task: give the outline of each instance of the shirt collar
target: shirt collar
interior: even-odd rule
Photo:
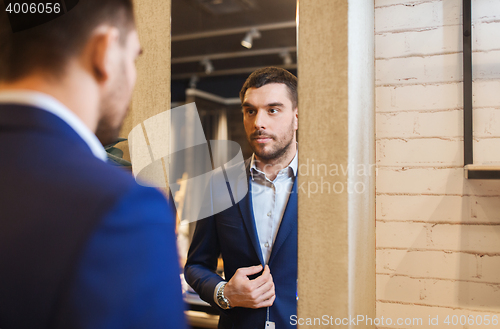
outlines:
[[[292,177],[296,176],[297,174],[298,160],[298,151],[297,151],[294,157],[288,166],[281,170],[287,169]],[[255,154],[252,154],[250,168],[250,173],[253,181],[254,177],[254,173],[255,174],[265,175],[261,170],[256,167],[255,160]]]
[[[61,119],[71,127],[83,140],[89,147],[94,155],[96,157],[106,162],[107,160],[107,153],[98,139],[82,121],[72,112],[68,108],[55,98],[43,93],[32,91],[25,90],[21,91],[4,91],[0,92],[0,103],[5,103],[31,106],[42,109],[55,115]]]

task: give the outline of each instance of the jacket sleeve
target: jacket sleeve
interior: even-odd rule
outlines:
[[[199,294],[200,298],[209,303],[213,306],[221,310],[214,300],[214,291],[217,284],[223,280],[216,272],[218,259],[220,252],[219,238],[217,232],[215,220],[214,216],[210,216],[197,222],[184,271],[187,283]]]
[[[184,313],[185,307],[182,297],[180,281],[180,270],[176,246],[175,221],[162,194],[154,189],[135,185],[109,212],[91,237],[80,260],[70,299],[79,323],[79,328],[85,329],[144,328],[186,328]]]

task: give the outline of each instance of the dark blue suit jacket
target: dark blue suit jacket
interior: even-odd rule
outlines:
[[[39,328],[185,328],[174,228],[174,219],[163,196],[155,189],[139,186],[131,175],[96,158],[87,145],[66,123],[56,116],[43,110],[24,106],[0,104],[0,329]]]
[[[194,234],[185,268],[185,279],[200,296],[204,300],[221,311],[219,328],[252,329],[264,329],[266,320],[266,308],[254,309],[237,307],[229,310],[221,310],[214,301],[213,296],[215,287],[223,279],[215,273],[219,254],[223,257],[225,278],[228,282],[238,268],[252,266],[261,264],[265,265],[256,231],[249,180],[249,169],[250,161],[247,161],[245,173],[240,176],[239,184],[249,184],[249,193],[243,199],[235,195],[235,199],[241,201],[220,213],[198,221]],[[275,322],[277,328],[291,328],[290,315],[296,315],[297,267],[297,183],[296,178],[273,247],[268,264],[275,285],[276,297],[274,303],[269,309],[270,321]],[[233,192],[247,191],[236,186]]]

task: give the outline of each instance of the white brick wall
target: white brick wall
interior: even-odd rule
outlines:
[[[376,138],[402,138],[437,137],[450,137],[459,138],[463,136],[463,112],[459,109],[437,112],[421,112],[423,111],[377,113],[376,118],[376,125],[378,133]],[[485,122],[484,126],[488,125],[490,131],[495,128]],[[496,111],[488,114],[495,115]],[[491,136],[485,131],[485,135]]]
[[[500,282],[500,271],[493,269],[498,269],[500,265],[500,258],[494,256],[471,254],[461,252],[421,251],[393,250],[384,250],[377,250],[377,272],[381,274],[408,276],[420,278],[437,278],[451,280],[458,280],[485,283]],[[423,262],[429,266],[422,266]],[[399,265],[393,269],[394,264]]]
[[[500,38],[498,38],[498,31],[500,27],[500,22],[493,22],[489,23],[479,24],[473,27],[473,51],[483,51],[496,50],[500,49]]]
[[[385,194],[378,193],[376,204],[376,216],[379,221],[394,221],[417,222],[440,223],[469,223],[494,224],[500,222],[500,202],[498,202],[498,196],[482,196],[428,195],[416,194],[404,195],[391,193]],[[482,187],[477,188],[480,192],[484,191]]]
[[[465,281],[434,279],[414,278],[403,276],[393,276],[381,274],[377,278],[377,294],[381,301],[396,301],[411,304],[419,304],[466,309],[476,311],[484,311],[497,312],[500,307],[500,285],[496,284],[489,284]],[[446,324],[438,327],[439,328],[446,327]]]
[[[437,250],[461,252],[467,252],[496,255],[500,255],[500,226],[498,225],[476,225],[454,224],[411,223],[405,222],[380,222],[377,223],[376,234],[379,239],[377,242],[377,248],[390,248],[410,250]]]
[[[462,141],[458,139],[440,138],[420,138],[418,139],[380,139],[377,143],[377,165],[382,166],[457,166],[463,164],[463,145]]]
[[[500,198],[500,192],[498,188],[499,182],[492,180],[479,180],[471,184],[464,184],[464,169],[461,167],[457,168],[435,167],[415,168],[417,167],[397,167],[393,168],[387,167],[382,167],[378,169],[378,177],[377,190],[378,194],[395,195],[413,194],[416,195],[445,195],[449,196],[456,195],[460,196],[467,195],[474,195],[479,192],[482,196],[488,196]]]
[[[416,84],[439,83],[447,83],[461,81],[462,77],[462,56],[458,53],[448,54],[421,57],[419,56],[394,58],[390,59],[381,59],[376,61],[376,85],[393,85]]]
[[[426,306],[422,304],[408,304],[388,302],[377,302],[377,309],[383,314],[390,314],[394,317],[390,318],[395,324],[398,318],[403,320],[410,319],[407,323],[416,323],[421,320],[421,325],[410,326],[386,325],[378,327],[380,328],[460,328],[477,329],[492,328],[496,326],[491,325],[492,312],[481,312],[459,309],[461,308],[456,309],[445,307],[438,307]],[[460,315],[467,317],[472,316],[473,319],[478,321],[488,319],[490,323],[490,326],[480,325],[469,325],[466,327],[460,325],[456,326],[443,324],[447,317],[451,322],[454,315],[459,322]],[[436,319],[437,316],[438,325],[429,325],[429,318]]]
[[[387,3],[388,1],[375,1],[376,6],[375,15],[375,27],[376,33],[380,33],[384,32],[395,33],[403,31],[419,30],[433,28],[445,25],[458,25],[461,13],[460,1],[452,0],[446,0],[444,1],[399,1],[400,4],[396,4],[391,6],[379,7],[379,4]],[[393,4],[397,1],[389,1]]]
[[[383,87],[385,86],[376,87],[376,109],[377,113],[386,112],[425,111],[431,111],[457,109],[462,107],[463,97],[463,87],[462,83],[450,83],[448,84],[407,85],[405,86],[398,85]],[[494,91],[496,87],[500,87],[500,84],[490,83],[486,85],[488,92],[477,86],[474,92],[482,94],[479,96],[485,96],[490,95],[488,91]],[[480,105],[485,106],[494,106],[495,100],[492,94],[489,100],[483,100]],[[379,60],[375,65],[379,66]],[[481,97],[482,100],[488,97]],[[446,97],[441,96],[446,95]]]
[[[385,323],[377,328],[448,328],[443,322],[447,316],[472,316],[482,318],[495,315],[500,319],[500,180],[465,180],[463,166],[463,98],[461,0],[375,0],[376,104],[376,128],[378,177],[376,181],[377,257],[377,318],[423,318],[423,324],[418,326],[390,324]],[[474,164],[500,164],[500,0],[473,0],[473,40]],[[485,328],[474,324],[448,326],[454,328]],[[439,318],[439,326],[428,325],[429,316]]]

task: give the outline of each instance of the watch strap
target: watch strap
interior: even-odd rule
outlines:
[[[231,307],[229,300],[225,297],[224,293],[224,289],[227,283],[228,282],[224,282],[218,287],[217,292],[217,304],[223,309],[230,309]]]

